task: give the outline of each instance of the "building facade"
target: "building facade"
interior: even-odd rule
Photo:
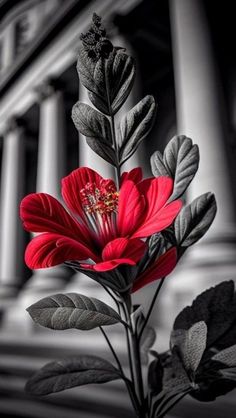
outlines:
[[[223,280],[236,278],[236,239],[235,206],[236,193],[235,154],[236,106],[233,43],[234,30],[230,7],[224,12],[210,1],[192,0],[109,0],[1,0],[0,5],[0,126],[1,148],[0,265],[0,416],[7,417],[78,416],[78,410],[84,418],[104,417],[104,404],[109,418],[132,417],[128,398],[122,385],[115,384],[70,391],[38,400],[31,398],[24,393],[24,384],[29,375],[48,360],[80,352],[105,353],[104,342],[99,334],[93,332],[85,336],[74,332],[49,332],[34,325],[25,310],[32,302],[52,293],[75,291],[93,296],[106,297],[92,281],[61,266],[47,270],[30,271],[24,264],[24,250],[31,237],[23,230],[19,216],[19,205],[22,197],[31,192],[46,192],[60,199],[60,179],[80,165],[90,166],[106,176],[114,176],[111,167],[94,155],[85,142],[83,136],[79,136],[71,120],[71,108],[77,100],[88,101],[85,90],[79,83],[76,71],[76,64],[80,33],[86,31],[94,11],[103,18],[114,44],[124,46],[137,59],[138,73],[133,91],[119,117],[146,94],[153,94],[158,104],[157,120],[150,136],[129,163],[129,168],[142,164],[146,175],[150,175],[149,158],[156,149],[162,150],[174,134],[185,134],[199,145],[201,161],[199,171],[186,198],[190,200],[207,191],[215,192],[218,205],[217,217],[207,236],[188,253],[166,284],[159,308],[152,314],[152,323],[159,327],[161,338],[156,342],[159,349],[166,349],[167,337],[176,313],[202,290]],[[178,408],[176,416],[188,417],[188,409],[194,405],[194,411],[205,416],[214,409],[215,416],[221,418],[227,402],[227,418],[233,418],[235,405],[232,394],[219,402],[214,406],[202,405],[187,399]],[[135,296],[137,301],[147,305],[155,285],[151,285]],[[116,327],[111,337],[126,362],[120,330]]]

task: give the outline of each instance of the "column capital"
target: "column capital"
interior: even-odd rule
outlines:
[[[12,115],[8,120],[6,125],[5,134],[6,134],[13,131],[18,130],[25,128],[26,124],[25,120],[22,118],[15,115]]]
[[[46,99],[55,93],[55,92],[63,90],[62,89],[63,85],[62,81],[52,77],[45,79],[42,83],[35,88],[35,91],[38,96],[38,98],[39,102],[40,102]]]

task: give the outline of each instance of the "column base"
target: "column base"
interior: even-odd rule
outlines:
[[[32,276],[18,295],[17,298],[12,297],[12,301],[4,311],[3,322],[2,324],[4,331],[22,332],[27,334],[33,331],[37,332],[39,328],[32,320],[26,310],[30,305],[47,296],[58,293],[64,292],[65,287],[71,276],[71,270],[63,266],[53,268],[36,270]]]

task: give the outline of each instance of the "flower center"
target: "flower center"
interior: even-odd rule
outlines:
[[[81,200],[85,211],[90,215],[95,215],[99,214],[103,217],[107,215],[110,215],[117,212],[118,200],[119,194],[115,188],[114,185],[107,181],[106,184],[101,184],[99,188],[95,183],[88,182],[83,189],[80,190]]]

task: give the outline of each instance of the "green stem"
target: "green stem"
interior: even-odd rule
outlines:
[[[138,338],[140,342],[141,338],[141,337],[146,326],[150,317],[153,308],[160,291],[164,283],[165,278],[166,277],[162,278],[156,290],[151,303],[146,317],[142,327],[139,333]]]

